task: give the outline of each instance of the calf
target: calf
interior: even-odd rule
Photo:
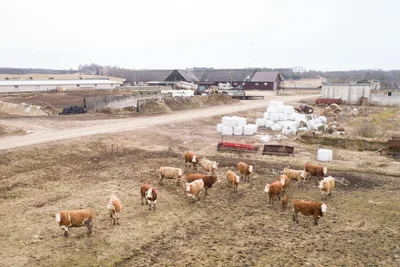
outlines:
[[[200,201],[200,193],[204,188],[204,182],[202,179],[200,179],[196,180],[192,181],[194,182],[186,183],[186,191],[189,202],[197,197],[197,200]]]
[[[233,187],[236,193],[238,191],[238,187],[240,180],[240,176],[237,176],[233,171],[229,170],[228,170],[226,174],[227,176],[228,183],[233,185]]]
[[[210,173],[210,175],[215,175],[215,171],[217,170],[217,163],[214,161],[209,160],[204,157],[200,160],[200,164],[201,164],[203,169]]]
[[[247,180],[249,180],[250,173],[251,174],[253,171],[253,165],[249,165],[243,162],[239,162],[237,166],[238,169],[240,174],[240,178],[243,178],[244,183],[245,182],[247,177]]]
[[[92,228],[93,212],[90,210],[71,210],[69,211],[62,211],[58,213],[55,215],[56,219],[56,221],[59,225],[64,231],[64,237],[69,237],[69,228],[74,227],[79,227],[86,226],[87,228],[87,236],[89,236],[92,232]]]
[[[110,212],[110,217],[113,221],[113,225],[119,225],[119,221],[118,221],[120,216],[121,206],[120,200],[115,196],[113,195],[111,195],[107,208]]]
[[[217,178],[216,176],[212,176],[200,174],[199,173],[196,173],[192,174],[188,174],[186,178],[186,182],[189,183],[190,183],[196,180],[200,180],[201,179],[204,183],[205,195],[208,196],[208,189],[210,189],[213,185],[213,184],[217,182]]]
[[[308,201],[298,200],[294,200],[293,205],[293,219],[297,224],[298,222],[298,214],[300,211],[303,215],[307,216],[311,216],[310,215],[314,216],[314,225],[318,225],[318,221],[320,217],[321,217],[325,214],[327,210],[327,206],[325,203]]]
[[[314,176],[318,178],[322,178],[327,175],[327,167],[324,166],[324,167],[312,164],[313,163],[307,162],[305,165],[304,170],[305,172],[311,174],[309,175]]]
[[[175,179],[177,183],[177,185],[179,185],[181,178],[183,174],[183,170],[181,168],[169,167],[161,166],[157,171],[160,177],[159,184],[161,185],[164,178],[171,179]]]
[[[267,184],[265,187],[264,192],[268,193],[269,197],[269,204],[273,206],[276,196],[279,200],[280,198],[280,194],[281,194],[283,190],[283,186],[285,182],[285,181],[282,177],[281,180],[277,181],[273,182],[275,183]]]
[[[282,179],[284,180],[283,187],[283,191],[281,192],[285,193],[289,186],[289,179],[287,175],[283,174],[284,175],[280,175],[278,181],[281,181]]]
[[[281,199],[282,209],[283,210],[285,210],[287,206],[288,202],[288,196],[286,195]]]
[[[287,168],[284,168],[283,173],[284,174],[290,179],[288,180],[297,180],[298,184],[299,185],[306,180],[307,174],[304,170],[298,170],[290,169],[289,167],[285,167]]]
[[[199,162],[199,156],[194,153],[195,152],[188,151],[184,153],[185,165],[185,167],[187,167],[187,163],[189,163],[189,169],[191,164],[192,164],[194,169],[197,169],[197,165]]]
[[[153,186],[147,184],[143,184],[140,189],[141,197],[141,203],[143,206],[143,199],[145,199],[146,204],[150,205],[149,206],[149,210],[151,211],[151,207],[153,206],[155,212],[156,208],[156,205],[157,193],[156,189],[152,187]]]
[[[331,192],[332,190],[335,186],[335,179],[331,176],[327,176],[329,177],[325,177],[322,181],[319,182],[319,187],[321,191],[322,199],[327,199],[328,194],[330,196],[331,196]]]

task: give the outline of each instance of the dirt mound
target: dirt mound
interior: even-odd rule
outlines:
[[[52,105],[50,103],[44,102],[38,102],[37,105],[41,106],[41,110],[45,112],[49,115],[57,115],[60,111]]]
[[[166,105],[174,111],[190,109],[194,109],[217,105],[235,103],[239,101],[228,96],[220,95],[208,95],[206,96],[196,96],[188,98],[189,97],[178,97],[165,99]]]
[[[136,112],[136,108],[134,107],[125,107],[120,109],[116,108],[112,108],[107,107],[100,109],[96,111],[97,113],[112,114],[123,114],[134,113]]]
[[[164,101],[153,100],[155,101],[150,101],[146,102],[141,106],[140,111],[141,113],[146,114],[154,114],[165,113],[169,113],[172,111],[170,107],[168,107]]]
[[[0,101],[0,113],[11,114],[19,115],[32,116],[47,116],[48,114],[44,111],[41,108],[41,106],[26,104],[25,103],[17,104],[5,102]]]

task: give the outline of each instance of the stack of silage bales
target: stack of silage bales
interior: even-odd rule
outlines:
[[[222,134],[225,135],[234,135],[238,136],[245,135],[251,135],[257,132],[257,125],[255,124],[247,124],[247,119],[242,117],[234,116],[230,117],[225,115],[222,119],[222,123],[217,125],[217,132]]]

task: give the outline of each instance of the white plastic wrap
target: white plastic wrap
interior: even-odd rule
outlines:
[[[272,131],[279,131],[283,128],[282,127],[280,124],[276,123],[272,125],[271,128]]]
[[[265,112],[263,118],[265,119],[269,119],[270,113],[269,112]]]
[[[321,122],[322,123],[326,125],[327,123],[327,118],[324,116],[319,116],[318,118]]]
[[[333,153],[332,150],[324,149],[318,149],[317,158],[318,161],[324,161],[324,162],[328,161],[332,161],[333,157]]]
[[[227,127],[235,127],[236,125],[236,119],[235,119],[231,117],[223,117],[222,120],[222,124]]]
[[[256,125],[259,126],[265,126],[265,119],[258,118],[257,120],[256,118]]]
[[[269,120],[276,122],[279,121],[279,117],[280,117],[279,113],[270,113]]]
[[[222,124],[217,124],[217,133],[222,133],[223,131],[223,129],[224,125]]]
[[[273,124],[274,126],[275,122],[270,120],[265,120],[265,127],[267,128],[271,128],[272,126]]]
[[[307,124],[307,128],[310,130],[313,130],[315,125],[315,124],[314,120],[309,120],[308,122],[307,120],[306,126]]]
[[[297,113],[290,113],[292,114],[288,114],[288,120],[294,121],[296,118],[295,114]]]
[[[243,127],[241,126],[237,126],[233,128],[235,129],[234,130],[233,134],[236,136],[243,135]]]
[[[307,132],[310,130],[306,127],[301,127],[303,128],[298,128],[297,131],[298,134],[306,132]]]
[[[288,119],[288,115],[285,113],[279,113],[279,121],[287,121]]]
[[[284,126],[282,129],[282,133],[286,135],[295,135],[297,130],[295,127],[289,126]]]
[[[258,127],[254,127],[255,125],[254,126],[249,124],[249,125],[244,126],[243,133],[244,131],[244,135],[252,135],[256,132],[256,128]]]
[[[270,106],[267,108],[267,112],[272,113],[278,113],[278,108],[275,106]]]
[[[285,105],[283,107],[283,112],[287,114],[291,114],[295,113],[295,111],[293,106]]]
[[[229,127],[225,126],[224,125],[222,134],[225,135],[233,135],[233,127]]]

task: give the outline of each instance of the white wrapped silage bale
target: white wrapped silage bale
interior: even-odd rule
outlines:
[[[333,153],[332,150],[324,149],[318,149],[317,158],[318,161],[332,161],[333,156],[332,158]]]
[[[292,127],[293,128],[297,128],[297,123],[295,121],[291,121],[287,120],[288,121],[282,121],[276,122],[279,124],[283,127],[288,126]]]
[[[290,126],[284,126],[282,129],[282,133],[286,135],[295,135],[297,131],[297,128]]]
[[[321,123],[322,123],[326,125],[327,123],[327,118],[324,116],[319,116],[318,119],[320,119]]]
[[[223,129],[224,125],[222,124],[217,124],[217,133],[222,133],[223,131]]]
[[[283,106],[279,106],[275,107],[277,108],[279,113],[284,113],[284,106],[282,105]]]
[[[298,128],[297,131],[298,134],[305,133],[303,132],[307,132],[310,130],[306,127],[301,127],[303,128]]]
[[[228,124],[228,120],[231,120],[231,117],[227,116],[223,116],[225,117],[222,117],[222,123],[223,125],[227,125]]]
[[[253,128],[255,133],[256,131],[257,133],[258,128],[259,127],[255,124],[247,124],[247,126]]]
[[[287,121],[288,119],[288,115],[285,113],[279,113],[279,121]]]
[[[290,114],[295,113],[294,107],[293,106],[285,105],[283,107],[283,112],[287,114]]]
[[[315,129],[314,128],[315,124],[314,120],[311,120],[307,121],[306,125],[309,130]]]
[[[283,128],[282,127],[280,124],[276,123],[272,125],[271,128],[272,131],[279,131]]]
[[[319,118],[315,118],[317,119],[314,119],[315,124],[322,124],[322,122]]]
[[[321,123],[320,124],[316,124],[313,126],[313,130],[318,131],[322,131],[327,130],[327,126]]]
[[[233,127],[229,127],[225,126],[224,125],[222,134],[225,135],[233,135]]]
[[[297,113],[290,113],[292,114],[288,114],[288,120],[294,121],[296,117],[295,114]]]
[[[256,125],[259,126],[265,126],[265,119],[261,119],[259,118],[257,119],[256,120]]]
[[[295,119],[296,121],[298,119],[303,120],[307,120],[306,115],[307,114],[294,113]]]
[[[267,112],[272,113],[278,113],[278,108],[274,106],[271,107],[270,105],[267,109]]]
[[[241,135],[243,135],[243,127],[241,126],[236,126],[235,128],[234,126],[234,130],[233,134],[236,136]]]
[[[244,125],[243,131],[244,135],[252,135],[256,132],[256,128],[258,128],[253,124],[249,124],[245,126]]]
[[[267,128],[271,128],[272,126],[273,124],[274,126],[275,122],[270,120],[265,120],[265,127]]]
[[[278,122],[280,117],[279,113],[270,113],[269,120],[277,122],[277,120]]]
[[[222,124],[227,127],[235,127],[236,125],[236,120],[234,118],[230,117],[223,117],[222,120]]]
[[[270,113],[269,112],[265,112],[263,118],[265,119],[269,119]]]
[[[270,101],[268,105],[269,106],[273,107],[282,106],[284,105],[284,103],[280,101]]]
[[[236,124],[235,126],[240,126],[244,127],[247,123],[247,119],[242,117],[235,116],[231,117],[235,120]]]

